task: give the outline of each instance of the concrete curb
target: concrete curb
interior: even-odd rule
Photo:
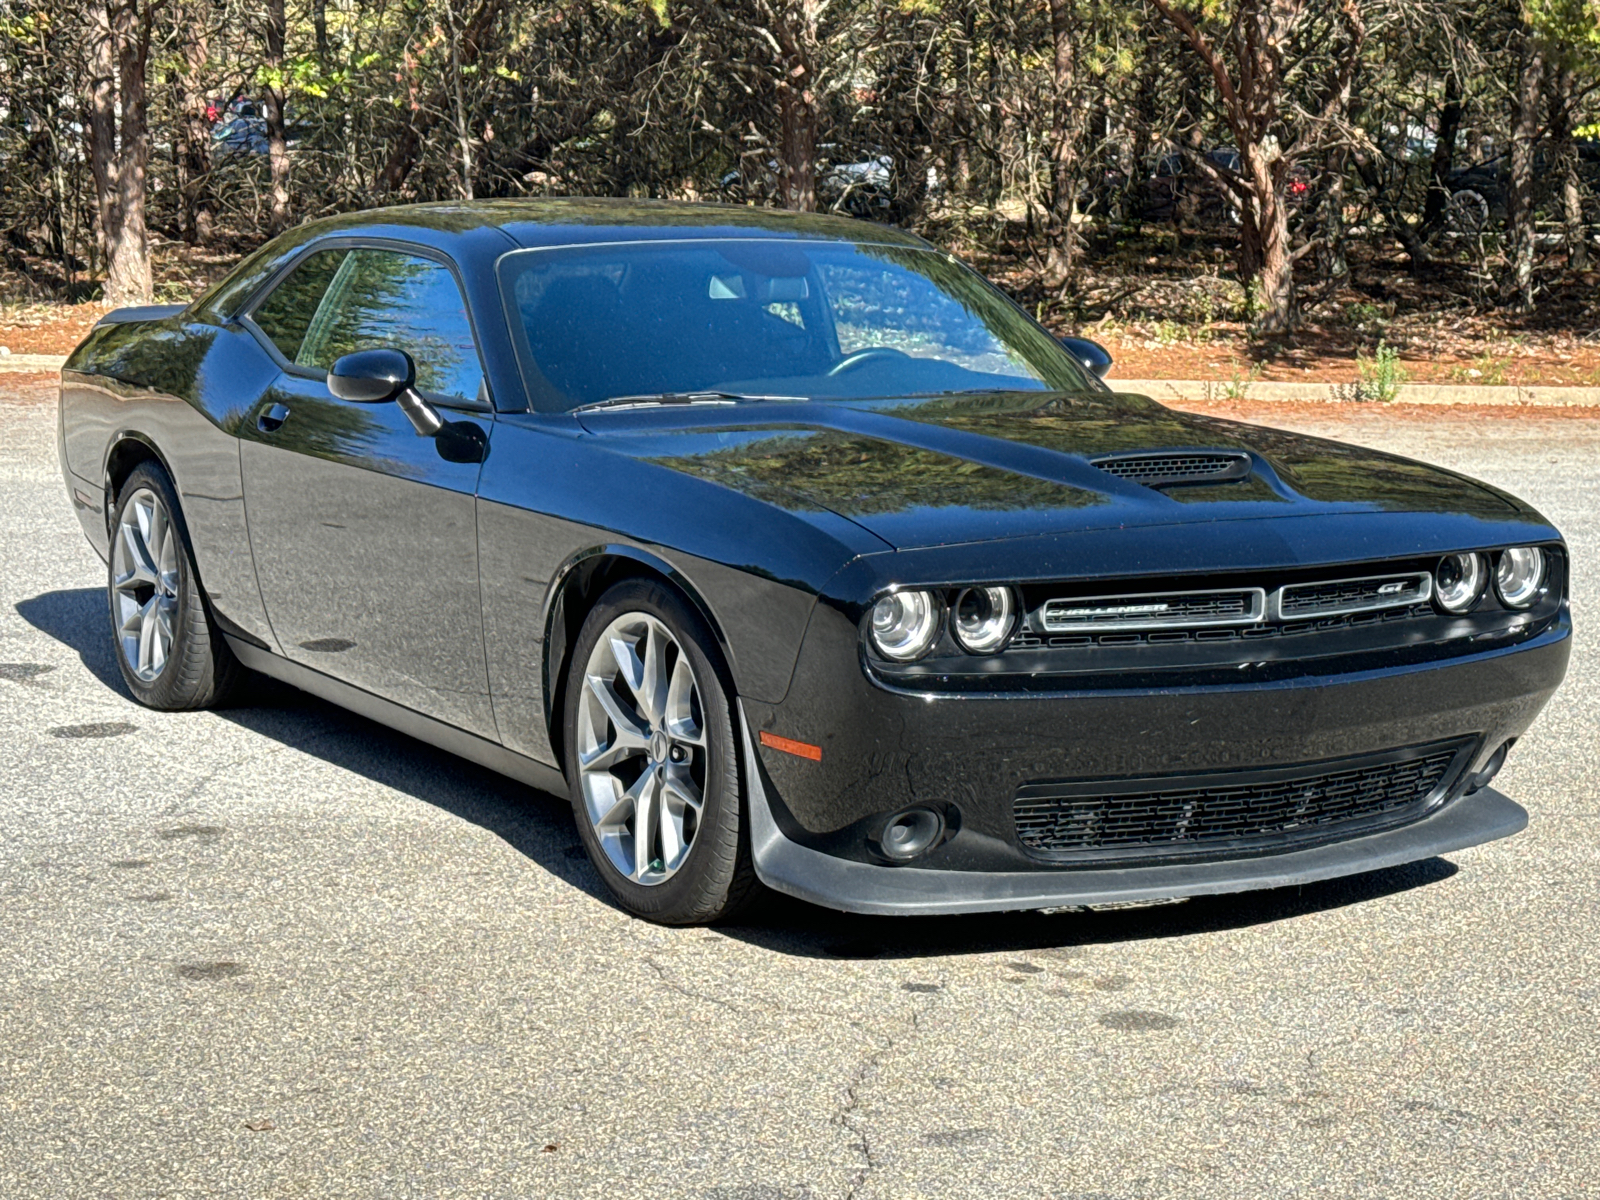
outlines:
[[[1362,394],[1362,385],[1355,383],[1122,379],[1112,378],[1106,381],[1115,391],[1147,395],[1157,400],[1327,403],[1378,402]],[[1400,386],[1393,402],[1402,404],[1555,407],[1600,407],[1600,387],[1522,386],[1495,386],[1443,384],[1405,384]],[[0,355],[0,372],[33,373],[60,371],[66,356],[35,354]]]
[[[1115,391],[1142,394],[1157,400],[1328,403],[1370,402],[1381,408],[1381,402],[1363,393],[1362,385],[1355,383],[1240,381],[1143,380],[1110,378],[1106,381]],[[1404,384],[1399,387],[1393,403],[1417,405],[1460,405],[1558,407],[1600,407],[1600,387],[1520,386],[1496,386],[1441,384]]]
[[[65,361],[65,356],[36,354],[0,354],[0,372],[34,373],[41,372],[58,372]]]

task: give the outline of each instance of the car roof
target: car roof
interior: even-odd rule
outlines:
[[[371,209],[309,223],[302,230],[311,237],[335,233],[357,234],[379,226],[425,229],[441,234],[466,234],[489,228],[497,229],[522,248],[665,239],[758,237],[884,244],[927,249],[931,245],[915,234],[890,226],[833,215],[724,204],[600,198],[541,198],[424,203]]]

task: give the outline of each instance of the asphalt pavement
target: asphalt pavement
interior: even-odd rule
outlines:
[[[55,461],[53,392],[0,378],[0,1197],[699,1197],[727,1200],[856,1197],[1556,1197],[1600,1195],[1600,708],[1591,620],[1600,586],[1600,421],[1429,413],[1424,421],[1339,409],[1295,424],[1442,463],[1518,491],[1562,527],[1573,547],[1577,644],[1567,684],[1513,754],[1497,785],[1532,811],[1527,832],[1491,846],[1340,882],[1138,911],[904,921],[842,916],[781,899],[734,928],[670,930],[631,920],[609,903],[581,852],[567,805],[285,688],[263,688],[252,705],[214,713],[163,715],[136,707],[118,681],[104,619],[104,570],[71,517]]]

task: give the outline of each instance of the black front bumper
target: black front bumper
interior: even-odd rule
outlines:
[[[878,915],[932,915],[1029,910],[1159,900],[1290,886],[1401,865],[1509,836],[1527,826],[1527,811],[1490,787],[1448,802],[1423,819],[1397,829],[1303,850],[1243,859],[1099,869],[1016,871],[961,871],[875,865],[836,857],[793,842],[780,831],[758,772],[751,771],[750,813],[752,849],[758,877],[772,889],[804,900],[848,912]],[[746,756],[754,764],[754,747],[748,721],[743,722]]]
[[[1488,788],[1463,795],[1496,748],[1525,731],[1562,680],[1570,652],[1570,625],[1564,613],[1531,639],[1441,661],[1283,682],[1220,687],[932,696],[888,688],[862,672],[853,625],[813,619],[787,698],[780,704],[743,703],[758,873],[775,889],[834,907],[861,912],[942,912],[1020,909],[1230,892],[1332,877],[1407,862],[1509,835],[1525,825],[1524,810]],[[1227,774],[1353,758],[1441,742],[1467,745],[1448,788],[1407,823],[1324,828],[1315,846],[1288,835],[1280,843],[1173,858],[1157,850],[1108,862],[1105,855],[1053,856],[1030,850],[1018,837],[1015,805],[1019,790],[1041,781],[1174,778],[1209,772]],[[875,851],[875,837],[888,816],[916,804],[956,813],[955,833],[909,866],[891,865]],[[758,743],[761,731],[821,746],[821,761],[809,761]]]

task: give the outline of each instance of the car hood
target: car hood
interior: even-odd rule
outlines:
[[[1174,411],[1144,397],[1125,394],[1019,392],[886,400],[682,405],[589,411],[578,415],[585,429],[621,452],[663,468],[720,484],[788,510],[825,511],[850,519],[898,550],[1083,530],[1357,512],[1453,514],[1494,522],[1525,519],[1532,511],[1499,491],[1454,473],[1391,455],[1283,431]],[[1113,453],[1200,449],[1244,450],[1250,457],[1250,474],[1235,482],[1153,489],[1100,470],[1090,459]]]

